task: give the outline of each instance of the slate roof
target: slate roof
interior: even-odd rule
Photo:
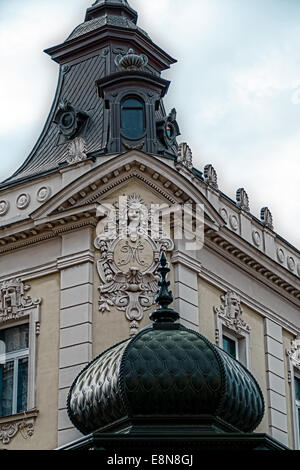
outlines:
[[[102,78],[105,74],[105,59],[98,55],[70,67],[61,67],[58,86],[54,102],[44,129],[34,149],[21,167],[9,178],[2,183],[0,187],[4,187],[35,176],[45,174],[57,169],[62,163],[66,162],[67,155],[68,143],[58,145],[59,128],[53,121],[54,115],[56,111],[58,103],[63,99],[68,100],[75,106],[87,113],[90,117],[85,137],[88,154],[102,150],[106,145],[107,138],[104,134],[104,105],[103,100],[99,99],[95,84],[96,80]]]

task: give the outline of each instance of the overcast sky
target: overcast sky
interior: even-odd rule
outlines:
[[[299,248],[300,244],[300,206],[299,202],[300,174],[300,0],[129,0],[130,5],[139,12],[139,25],[149,33],[152,39],[179,61],[163,76],[173,81],[165,102],[167,110],[176,107],[182,134],[179,141],[186,141],[193,150],[195,166],[202,170],[206,164],[212,163],[218,174],[220,189],[234,199],[237,188],[244,187],[249,194],[252,213],[258,217],[262,207],[268,206],[273,214],[275,231]],[[0,59],[1,63],[0,84],[0,180],[5,179],[22,164],[38,138],[48,114],[55,92],[59,68],[42,50],[64,41],[71,31],[84,20],[85,9],[92,4],[92,0],[0,0]]]

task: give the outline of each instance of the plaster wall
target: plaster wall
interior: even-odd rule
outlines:
[[[34,425],[34,434],[25,440],[20,430],[10,442],[7,446],[0,442],[0,449],[17,450],[49,450],[54,449],[57,445],[58,381],[59,339],[59,273],[46,276],[39,279],[29,280],[27,282],[31,287],[29,293],[31,297],[41,297],[42,301],[40,309],[40,333],[37,337],[36,372],[36,407],[39,412]]]
[[[242,304],[244,321],[251,326],[250,342],[249,346],[250,360],[250,370],[260,385],[266,404],[267,402],[267,389],[266,376],[265,359],[264,336],[264,321],[261,315]],[[199,276],[198,283],[199,305],[199,325],[200,333],[207,337],[211,342],[215,344],[215,321],[213,307],[217,307],[221,305],[221,301],[220,297],[225,292],[214,286]],[[263,420],[255,432],[263,432],[268,433],[268,415],[266,411]]]

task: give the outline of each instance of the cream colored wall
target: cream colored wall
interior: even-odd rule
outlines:
[[[285,373],[286,390],[287,406],[287,418],[288,426],[289,446],[292,450],[294,447],[294,441],[293,420],[292,416],[293,412],[292,406],[293,408],[291,393],[291,385],[288,380],[288,358],[286,354],[286,351],[291,349],[291,342],[295,339],[290,333],[283,329],[283,343],[284,351]]]
[[[100,257],[100,253],[96,250],[95,254],[94,291],[93,327],[93,357],[95,357],[118,342],[123,340],[129,338],[129,322],[125,316],[125,312],[112,308],[110,312],[100,312],[98,308],[99,294],[98,286],[99,288],[100,281],[96,266],[96,262]],[[105,203],[113,203],[118,201],[119,196],[135,194],[139,195],[148,207],[151,203],[158,204],[163,204],[165,201],[160,198],[148,188],[142,184],[136,181],[131,182],[118,188],[118,190],[114,192],[99,202]],[[140,324],[140,330],[151,323],[149,316],[151,312],[155,309],[155,305],[153,308],[145,311],[144,317]],[[95,236],[96,239],[96,231]]]
[[[246,323],[247,323],[251,326],[250,341],[250,371],[256,379],[260,386],[264,397],[265,405],[265,412],[264,417],[261,423],[254,432],[269,433],[268,401],[267,392],[266,365],[265,360],[264,328],[264,318],[246,306],[242,304],[243,312],[243,317]]]
[[[53,274],[39,279],[29,280],[25,282],[32,287],[27,293],[33,298],[38,297],[42,298],[42,303],[40,307],[40,333],[37,337],[36,388],[36,407],[40,411],[34,425],[34,432],[33,436],[27,439],[23,438],[20,432],[13,438],[8,445],[3,445],[0,441],[0,449],[17,450],[50,450],[57,447],[57,425],[58,403],[59,338],[59,274]]]
[[[250,345],[250,370],[260,385],[264,398],[266,404],[267,402],[267,387],[266,378],[265,357],[264,334],[264,319],[258,314],[242,304],[244,320],[251,326]],[[199,303],[199,321],[200,333],[207,337],[209,340],[215,344],[215,321],[213,307],[217,307],[221,305],[221,301],[220,296],[225,293],[199,277],[198,283]],[[255,432],[269,433],[268,424],[268,414],[266,410],[263,420]]]

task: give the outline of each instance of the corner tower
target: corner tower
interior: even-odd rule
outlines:
[[[153,42],[145,31],[137,26],[137,12],[131,8],[126,0],[99,0],[87,9],[85,21],[77,27],[64,42],[45,51],[60,67],[59,83],[53,105],[43,131],[35,147],[25,162],[16,173],[2,184],[3,187],[44,175],[68,164],[89,158],[94,159],[107,154],[121,154],[133,149],[138,149],[147,153],[175,158],[177,151],[176,138],[180,133],[174,108],[168,115],[164,109],[163,99],[168,90],[170,83],[161,77],[161,73],[177,62]]]

